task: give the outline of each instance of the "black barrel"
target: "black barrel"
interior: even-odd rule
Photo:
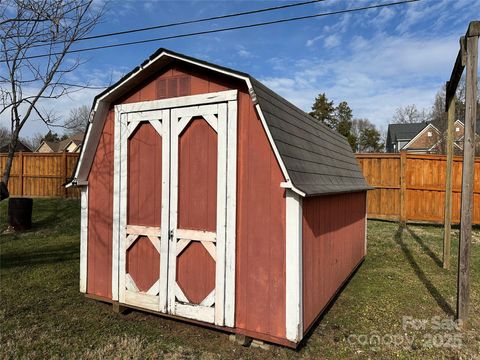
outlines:
[[[8,211],[8,224],[16,230],[23,230],[30,229],[32,225],[32,215],[33,199],[29,198],[9,198]]]

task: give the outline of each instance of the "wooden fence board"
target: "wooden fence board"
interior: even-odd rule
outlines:
[[[65,189],[63,185],[72,175],[76,165],[79,153],[16,153],[13,162],[8,187],[11,196],[50,197],[80,198],[80,193],[79,189],[73,188]],[[0,154],[0,173],[3,173],[6,164],[7,154]]]
[[[446,178],[446,156],[440,155],[407,154],[405,156],[405,168],[404,201],[406,221],[421,221],[439,223],[444,223],[444,209]],[[400,154],[357,154],[357,159],[368,183],[377,189],[368,192],[368,218],[395,220],[400,219],[402,193]],[[452,182],[453,186],[452,207],[452,223],[460,223],[460,198],[462,175],[462,157],[454,157]],[[474,199],[473,224],[480,224],[480,157],[475,160]]]

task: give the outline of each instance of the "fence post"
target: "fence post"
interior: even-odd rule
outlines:
[[[406,151],[400,151],[400,220],[401,224],[405,225],[407,220],[406,209],[406,169],[407,155]]]
[[[447,114],[447,132],[446,155],[447,155],[446,162],[446,179],[444,217],[444,230],[443,253],[443,269],[450,269],[451,232],[452,202],[452,179],[453,157],[453,127],[455,120],[455,104],[456,98],[454,95],[453,97],[448,105]]]
[[[478,60],[478,43],[480,32],[480,22],[472,22],[469,26],[468,34],[465,38],[466,44],[466,69],[465,104],[465,122],[464,145],[462,177],[461,211],[459,253],[458,258],[457,299],[457,319],[464,321],[468,319],[469,315],[470,293],[470,265],[472,230],[473,204],[474,170],[475,144],[475,133],[477,98]],[[470,33],[476,27],[475,34]]]
[[[67,155],[66,151],[63,151],[62,154],[62,161],[61,159],[62,167],[62,184],[66,182],[67,178]],[[63,197],[66,198],[67,198],[67,189],[66,187],[62,185],[63,189]]]
[[[23,198],[24,192],[24,160],[23,151],[20,151],[19,155],[19,159],[20,167],[19,174],[20,192],[20,196],[22,196]]]

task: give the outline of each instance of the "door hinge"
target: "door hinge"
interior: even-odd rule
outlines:
[[[170,241],[173,241],[174,236],[174,232],[172,228],[169,233],[169,237]]]

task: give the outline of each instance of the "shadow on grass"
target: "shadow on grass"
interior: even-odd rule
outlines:
[[[308,328],[297,348],[295,350],[298,354],[307,344],[310,340],[312,334],[314,334],[318,327],[322,326],[322,321],[329,312],[350,282],[355,276],[364,263],[365,259],[362,259],[357,265],[347,278],[341,285],[333,296],[324,307],[320,312],[320,314],[316,317]]]
[[[54,206],[48,207],[42,206],[43,204],[38,205],[34,203],[34,217],[32,223],[32,231],[36,231],[46,229],[51,229],[53,225],[58,225],[64,228],[70,228],[67,224],[71,219],[78,219],[79,215],[78,210],[66,201],[54,203]]]
[[[0,268],[5,269],[17,267],[32,266],[48,264],[60,263],[75,260],[79,258],[79,251],[77,243],[60,247],[53,247],[51,246],[33,250],[27,250],[23,252],[19,252],[4,254],[1,255]]]
[[[452,308],[438,290],[433,284],[427,277],[425,273],[416,261],[414,256],[409,248],[405,243],[403,237],[403,232],[405,228],[400,224],[399,227],[394,237],[395,242],[399,245],[407,260],[413,269],[415,273],[419,279],[424,285],[433,298],[437,303],[440,308],[447,314],[451,316],[455,314]]]
[[[406,229],[412,237],[420,246],[427,255],[435,262],[438,267],[443,267],[442,262],[440,258],[425,244],[421,237],[418,236],[411,228],[407,226]]]

